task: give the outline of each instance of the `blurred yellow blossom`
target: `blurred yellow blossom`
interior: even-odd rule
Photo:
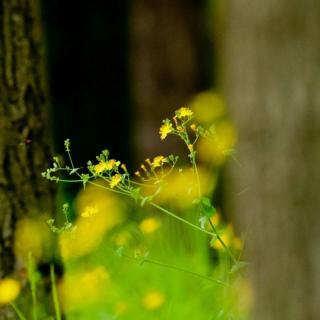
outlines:
[[[120,174],[115,174],[115,175],[111,177],[110,186],[112,188],[113,188],[118,185],[121,181],[122,178]]]
[[[193,116],[193,111],[190,109],[186,107],[182,107],[176,111],[176,117],[180,119],[185,117],[189,117]]]
[[[95,206],[86,206],[84,210],[81,214],[82,217],[86,218],[94,216],[98,211],[98,208]]]
[[[233,242],[233,247],[236,249],[234,250],[241,251],[243,250],[243,241],[238,237],[234,237]]]
[[[46,252],[46,247],[50,247],[50,242],[51,234],[49,228],[44,227],[45,225],[45,221],[50,217],[44,215],[40,218],[26,218],[18,221],[15,232],[15,238],[14,247],[15,255],[23,260],[27,260],[29,253],[32,253],[33,257],[37,259],[43,256]]]
[[[197,182],[196,178],[192,169],[186,168],[181,170],[173,170],[170,175],[169,175],[163,179],[164,186],[159,194],[156,196],[157,202],[162,203],[169,202],[183,209],[191,206],[194,199],[198,197],[198,191]],[[211,172],[206,171],[203,167],[198,167],[199,178],[201,187],[201,192],[204,194],[208,194],[213,191],[216,185],[216,176]]]
[[[89,253],[97,247],[103,239],[104,235],[123,220],[123,213],[122,202],[118,200],[118,198],[106,190],[90,185],[88,185],[85,190],[81,191],[77,199],[77,211],[81,213],[86,212],[88,207],[94,208],[94,216],[91,220],[85,217],[81,214],[75,222],[76,228],[73,232],[64,232],[59,237],[60,250],[63,258],[66,259],[83,256]],[[103,184],[103,182],[98,183]]]
[[[71,273],[67,273],[59,287],[62,298],[61,300],[65,309],[69,309],[78,308],[94,302],[96,301],[105,299],[108,289],[109,280],[110,276],[107,270],[103,266],[99,266],[88,270],[79,270]]]
[[[154,232],[155,231],[160,227],[160,223],[158,219],[150,217],[145,219],[140,223],[139,227],[141,231],[145,234],[149,234]]]
[[[222,239],[226,246],[231,247],[237,251],[241,251],[242,249],[243,243],[242,245],[242,240],[236,236],[232,225],[228,224],[221,232],[220,234],[220,238]],[[212,244],[211,242],[212,247],[219,251],[224,250],[223,246],[219,240],[215,240]]]
[[[229,121],[223,121],[218,123],[214,126],[212,136],[206,138],[202,138],[199,142],[198,147],[198,155],[200,160],[211,163],[217,166],[222,165],[231,154],[236,142],[237,138],[236,132],[234,127]]]
[[[194,97],[190,104],[191,107],[194,112],[195,119],[199,122],[204,125],[210,125],[220,118],[224,116],[226,111],[225,102],[223,97],[217,93],[208,91],[200,93]]]
[[[125,245],[129,242],[128,241],[132,239],[132,235],[127,231],[124,230],[117,234],[113,237],[113,240],[116,245],[120,247]]]
[[[20,283],[16,280],[11,278],[5,278],[0,280],[0,305],[9,303],[15,300],[19,294],[21,289]]]
[[[155,310],[159,308],[163,305],[165,301],[165,297],[164,294],[158,291],[150,291],[144,296],[142,302],[144,307],[148,310]]]
[[[173,131],[173,129],[172,125],[169,121],[167,122],[166,122],[161,126],[159,132],[161,141],[162,140],[164,140],[167,136],[167,135]]]

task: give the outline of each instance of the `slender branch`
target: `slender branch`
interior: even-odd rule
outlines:
[[[203,229],[199,226],[188,221],[168,210],[158,205],[151,201],[149,204],[150,205],[165,213],[174,218],[202,232],[211,235],[209,236],[217,236],[213,233],[204,229]]]

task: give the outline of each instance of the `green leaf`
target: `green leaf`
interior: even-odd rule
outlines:
[[[202,198],[198,199],[198,203],[200,207],[200,210],[201,216],[205,216],[210,219],[216,212],[216,210],[214,206],[211,203],[210,199],[206,197],[200,197]]]
[[[76,168],[72,169],[69,173],[71,175],[77,172],[80,168]]]

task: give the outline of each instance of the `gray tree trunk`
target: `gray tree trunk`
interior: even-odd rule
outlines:
[[[177,108],[186,103],[191,96],[201,89],[202,82],[201,73],[199,66],[200,46],[203,29],[201,25],[201,18],[202,0],[137,0],[132,1],[130,30],[131,54],[130,64],[131,74],[132,93],[135,105],[135,135],[134,139],[136,151],[142,159],[157,154],[163,147],[163,143],[160,142],[158,132],[162,119],[171,115]],[[174,152],[180,145],[174,145],[174,141],[169,139],[166,143],[166,152]]]
[[[253,319],[266,320],[320,320],[320,166],[320,1],[277,0],[230,0],[227,12],[227,24],[225,65],[226,65],[226,92],[231,111],[239,131],[238,158],[243,165],[231,164],[228,171],[225,193],[229,211],[248,234],[246,243],[250,274],[255,291],[255,304],[253,312]]]
[[[0,39],[0,278],[19,270],[13,252],[14,232],[17,222],[24,217],[31,217],[46,213],[53,213],[53,205],[52,188],[46,180],[41,177],[41,173],[48,165],[50,158],[48,132],[48,113],[43,62],[43,50],[41,46],[41,27],[39,21],[39,5],[37,0],[2,0],[0,4],[0,28],[1,32]],[[6,319],[7,310],[0,310],[0,319]]]

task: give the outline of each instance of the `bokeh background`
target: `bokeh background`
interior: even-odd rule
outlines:
[[[69,1],[3,0],[0,4],[0,22],[3,31],[0,38],[0,278],[0,319],[16,319],[10,301],[17,297],[15,306],[26,312],[26,318],[48,317],[54,313],[50,280],[50,266],[55,268],[57,290],[63,315],[70,319],[246,319],[251,308],[253,320],[319,319],[320,279],[319,231],[320,189],[320,69],[320,6],[316,1],[278,0],[177,0]],[[173,153],[181,156],[180,170],[168,177],[167,187],[157,198],[157,202],[196,224],[199,217],[192,203],[192,174],[186,169],[188,149],[171,135],[164,141],[159,140],[159,128],[163,119],[169,117],[181,106],[191,107],[197,121],[214,134],[212,140],[198,140],[197,151],[202,190],[218,210],[212,219],[224,241],[240,262],[233,271],[223,246],[150,208],[141,207],[109,193],[89,187],[84,190],[80,185],[56,186],[43,179],[40,172],[49,167],[52,154],[63,156],[65,139],[70,138],[75,165],[83,167],[106,147],[113,158],[122,160],[133,173],[148,158]],[[58,234],[44,226],[50,217],[51,226],[62,226],[66,218],[76,229]],[[70,204],[67,215],[61,208],[66,201]]]

